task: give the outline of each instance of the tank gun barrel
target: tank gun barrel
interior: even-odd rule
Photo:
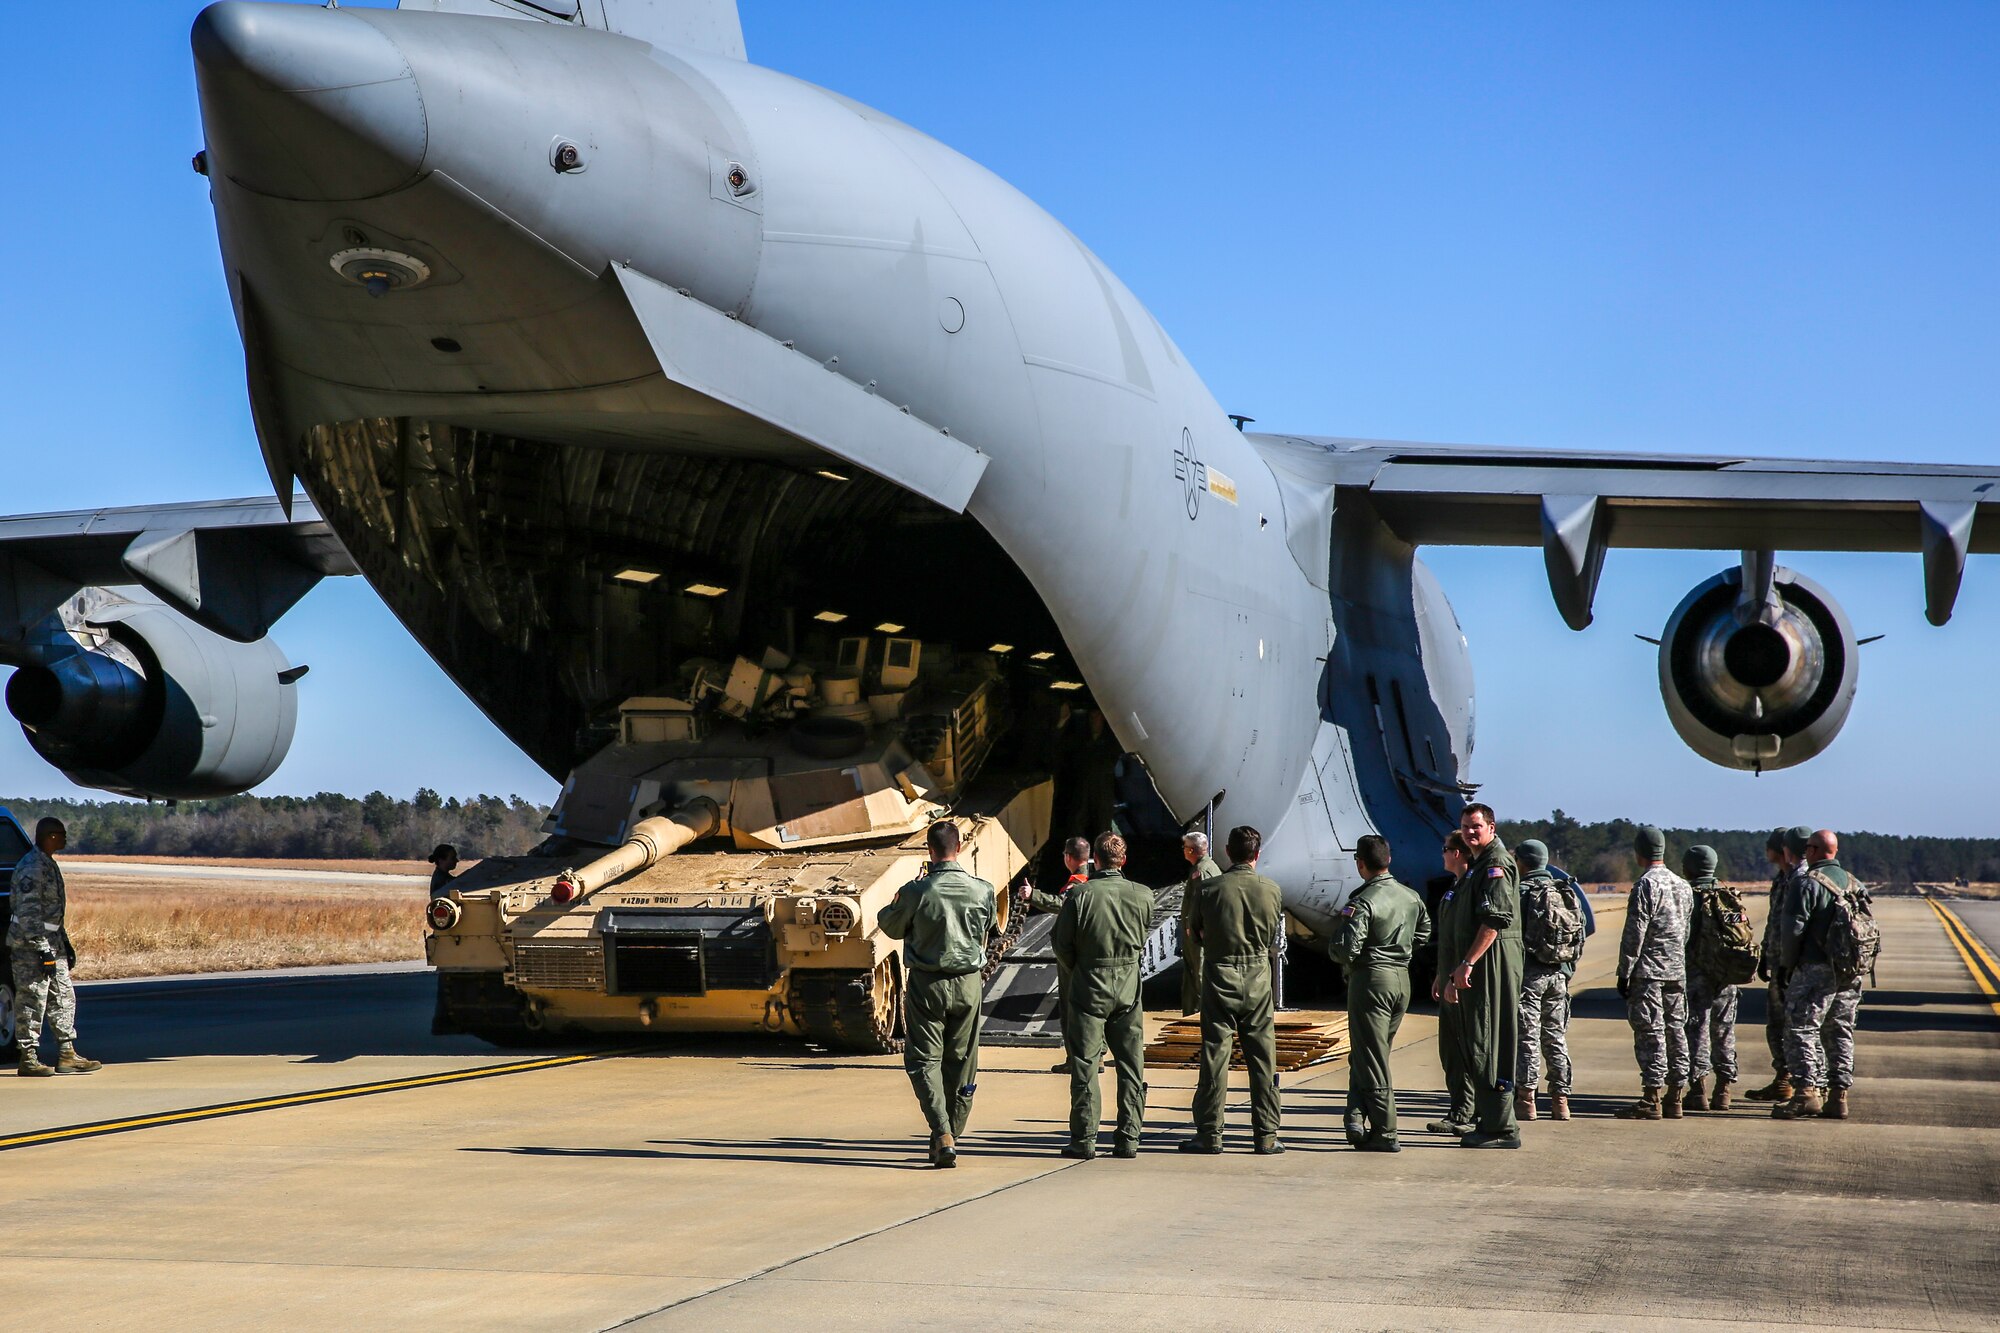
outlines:
[[[622,846],[558,878],[557,901],[567,901],[586,895],[625,876],[641,871],[698,839],[714,833],[720,826],[720,810],[714,801],[699,797],[667,815],[648,818],[634,826]]]

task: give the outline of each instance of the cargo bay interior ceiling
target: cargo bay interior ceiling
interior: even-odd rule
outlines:
[[[557,778],[610,738],[620,701],[669,687],[688,658],[757,654],[767,646],[831,662],[839,638],[892,622],[916,638],[977,650],[998,642],[1058,654],[1049,666],[1066,669],[1067,654],[1053,621],[1025,578],[976,522],[851,468],[554,443],[410,418],[370,418],[311,428],[300,441],[295,462],[306,490],[388,606],[465,692],[543,768]]]

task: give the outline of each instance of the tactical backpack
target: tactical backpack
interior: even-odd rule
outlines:
[[[1722,985],[1739,985],[1749,982],[1756,974],[1758,953],[1740,889],[1718,885],[1697,891],[1699,901],[1693,962],[1699,972]]]
[[[1521,884],[1525,951],[1534,962],[1549,966],[1557,966],[1578,961],[1585,938],[1584,920],[1573,886],[1550,879],[1531,879]]]
[[[1843,891],[1829,877],[1817,871],[1808,873],[1828,891],[1834,903],[1825,916],[1823,947],[1830,963],[1844,984],[1850,985],[1866,974],[1872,985],[1881,942],[1879,928],[1872,915],[1872,897],[1859,881],[1850,881],[1850,887]]]

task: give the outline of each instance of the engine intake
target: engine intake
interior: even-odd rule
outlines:
[[[1695,587],[1676,608],[1662,636],[1659,657],[1660,685],[1670,720],[1686,743],[1701,756],[1725,767],[1756,772],[1792,767],[1822,752],[1838,734],[1850,710],[1858,676],[1858,647],[1847,617],[1829,593],[1801,574],[1769,565],[1769,584],[1761,591],[1754,580],[1746,593],[1744,569],[1727,570]]]
[[[273,774],[289,750],[296,719],[296,692],[291,686],[305,668],[293,668],[269,639],[242,644],[217,635],[164,606],[134,603],[93,619],[113,640],[105,650],[85,650],[51,661],[21,665],[6,685],[6,704],[36,752],[76,783],[125,795],[155,799],[202,799],[236,794],[253,788]]]

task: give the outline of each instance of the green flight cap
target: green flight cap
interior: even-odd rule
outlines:
[[[1813,831],[1805,826],[1794,826],[1785,832],[1787,849],[1795,856],[1805,856],[1808,850]]]
[[[1666,847],[1666,842],[1663,834],[1658,828],[1651,826],[1641,826],[1635,835],[1632,848],[1642,862],[1649,862],[1663,859]]]
[[[1773,830],[1767,838],[1767,850],[1782,852],[1786,848],[1788,830],[1782,826]]]
[[[1682,875],[1689,880],[1714,877],[1719,863],[1718,853],[1712,848],[1701,844],[1687,849],[1683,856]]]
[[[1515,856],[1519,870],[1524,874],[1537,872],[1545,869],[1549,861],[1549,851],[1541,840],[1529,839],[1519,843],[1515,849]]]

